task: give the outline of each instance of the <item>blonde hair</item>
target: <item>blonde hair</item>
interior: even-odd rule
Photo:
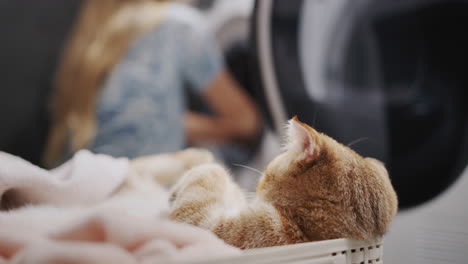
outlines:
[[[165,12],[163,6],[165,1],[147,0],[85,0],[71,35],[65,47],[55,78],[51,109],[52,124],[43,158],[44,165],[51,166],[63,158],[66,142],[70,142],[71,151],[74,152],[86,146],[94,139],[96,132],[96,124],[95,107],[97,94],[102,83],[106,76],[127,50],[134,39],[140,34],[156,26],[163,20]]]

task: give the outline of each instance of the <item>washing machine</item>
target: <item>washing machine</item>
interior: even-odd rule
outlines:
[[[385,240],[384,263],[468,263],[468,172],[467,168],[468,154],[468,39],[466,31],[468,24],[468,1],[432,0],[288,0],[258,0],[255,5],[252,20],[251,49],[259,78],[256,92],[259,103],[266,114],[270,126],[279,135],[287,119],[297,114],[302,120],[366,156],[375,157],[385,162],[399,198],[399,212]]]

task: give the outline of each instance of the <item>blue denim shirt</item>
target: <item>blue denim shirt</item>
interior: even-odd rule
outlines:
[[[185,138],[183,126],[183,115],[186,110],[184,84],[188,84],[199,94],[224,66],[221,52],[215,41],[206,29],[206,24],[200,15],[190,8],[179,4],[170,4],[167,17],[164,22],[152,30],[139,37],[131,46],[120,62],[114,67],[103,84],[97,103],[97,117],[98,125],[97,136],[89,149],[94,152],[118,156],[134,157],[151,154],[176,151],[185,147]]]

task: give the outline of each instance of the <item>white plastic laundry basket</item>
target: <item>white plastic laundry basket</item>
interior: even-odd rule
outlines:
[[[199,261],[193,261],[188,263],[193,264],[218,264],[222,263],[231,264],[260,264],[267,263],[278,264],[282,263],[295,264],[366,264],[370,263],[375,264],[383,264],[383,248],[382,239],[377,239],[370,241],[358,241],[346,239],[336,239],[317,242],[258,249],[247,250],[240,256]]]

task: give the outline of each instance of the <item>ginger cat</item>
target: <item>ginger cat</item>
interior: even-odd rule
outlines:
[[[256,199],[248,205],[241,190],[232,180],[224,168],[214,163],[203,164],[187,172],[174,187],[171,198],[172,206],[170,218],[208,229],[231,245],[244,249],[274,246],[340,238],[348,238],[362,240],[370,239],[383,235],[387,230],[393,217],[397,211],[397,198],[384,165],[380,161],[370,158],[363,158],[352,150],[301,122],[295,117],[289,123],[288,131],[289,141],[286,151],[275,158],[267,167],[257,187]]]

